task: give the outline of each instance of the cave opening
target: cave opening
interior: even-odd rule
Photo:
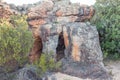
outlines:
[[[42,53],[42,49],[43,47],[41,38],[38,36],[35,38],[34,37],[34,41],[33,46],[29,55],[29,59],[31,63],[32,63],[39,59]]]
[[[42,53],[43,46],[42,42],[42,38],[41,40],[40,36],[36,38],[35,38],[34,42],[33,47],[30,54],[29,55],[30,62],[33,62],[39,59]],[[57,61],[58,61],[65,57],[65,52],[64,54],[65,46],[63,34],[63,32],[62,32],[59,34],[58,41],[56,49],[56,58],[55,56],[56,60]]]
[[[56,60],[58,61],[63,58],[64,58],[65,54],[64,55],[65,46],[63,34],[63,33],[62,31],[59,35],[57,48],[56,49]]]

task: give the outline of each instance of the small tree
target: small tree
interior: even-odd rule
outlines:
[[[16,16],[12,16],[11,19],[12,20],[14,21],[14,24],[9,23],[8,20],[2,19],[0,21],[1,21],[0,28],[0,66],[8,67],[7,68],[7,70],[10,71],[12,70],[10,68],[14,69],[15,66],[23,66],[23,65],[27,60],[27,56],[30,50],[30,49],[32,46],[33,41],[32,34],[30,31],[28,31],[27,27],[26,16],[22,16],[18,15]],[[15,26],[17,27],[13,27],[13,25]],[[15,65],[13,64],[18,63]]]

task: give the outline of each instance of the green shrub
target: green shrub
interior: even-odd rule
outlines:
[[[96,3],[94,7],[95,7],[96,11],[96,13],[91,22],[97,26],[99,33],[101,46],[104,54],[104,58],[109,58],[116,59],[120,58],[120,0],[96,0]]]
[[[28,25],[26,20],[27,18],[27,16],[25,15],[15,15],[17,16],[14,15],[12,16],[11,17],[11,23],[12,23],[14,27],[20,27],[18,28],[28,29]]]
[[[8,19],[2,18],[4,19],[0,19],[0,27],[13,27],[12,24],[10,24]]]
[[[53,57],[52,53],[45,53],[41,54],[41,56],[39,60],[34,63],[34,64],[37,68],[38,69],[37,72],[39,75],[39,76],[43,76],[43,74],[44,74],[48,71],[56,71],[60,69],[61,63],[62,62],[56,62]]]
[[[18,15],[16,16],[12,16],[11,20],[13,20],[15,22],[14,25],[15,26],[17,27],[13,27],[13,24],[9,23],[8,20],[2,19],[0,21],[1,21],[0,28],[0,66],[4,66],[6,64],[11,64],[7,66],[8,71],[10,71],[10,65],[16,66],[14,64],[21,66],[23,66],[23,65],[27,60],[27,56],[30,50],[30,49],[32,46],[33,41],[32,34],[27,28],[28,28],[26,22],[27,24],[25,17],[26,16],[22,16]],[[18,18],[13,18],[13,17],[17,17]]]

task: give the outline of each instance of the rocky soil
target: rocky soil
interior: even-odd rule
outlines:
[[[113,80],[120,80],[120,61],[105,61],[106,68],[108,69],[109,73],[113,76]]]

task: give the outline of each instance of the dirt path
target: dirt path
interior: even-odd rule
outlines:
[[[105,64],[106,68],[108,69],[109,73],[113,75],[113,80],[120,80],[120,61],[108,61],[110,62],[106,61]]]

